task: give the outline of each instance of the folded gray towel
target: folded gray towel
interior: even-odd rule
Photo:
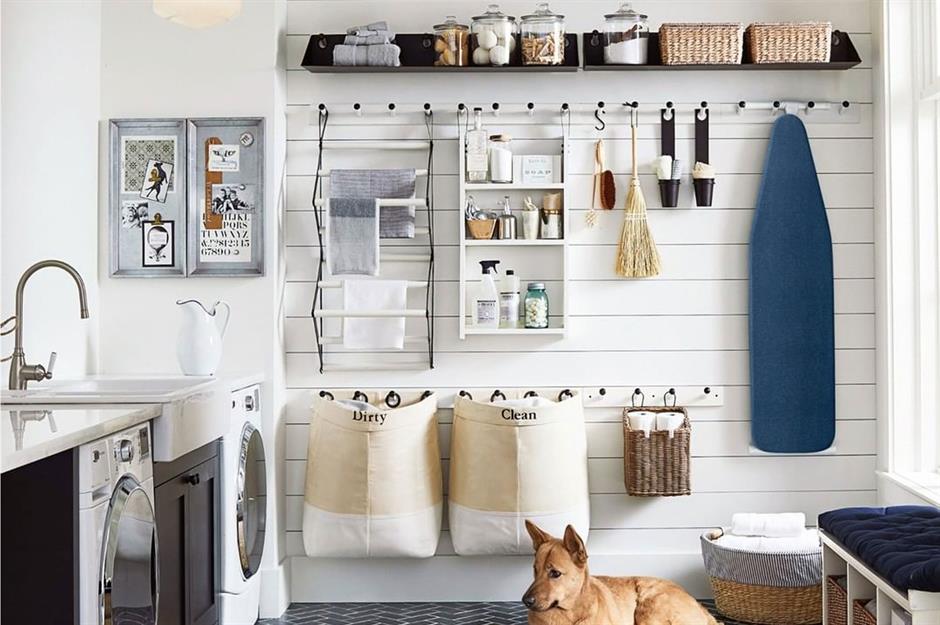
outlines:
[[[359,198],[330,198],[327,203],[327,270],[332,275],[360,275],[377,276],[379,272],[378,208],[375,199]]]
[[[364,25],[351,27],[347,29],[346,34],[354,34],[360,31],[370,30],[373,31],[389,30],[388,25],[386,21],[378,21]]]
[[[379,66],[396,67],[400,66],[400,49],[396,44],[385,43],[373,45],[352,45],[340,44],[333,47],[333,66]]]
[[[395,33],[390,31],[360,31],[354,34],[346,34],[344,41],[344,45],[376,45],[387,44],[395,40]]]
[[[332,170],[330,182],[330,196],[336,198],[368,198],[373,199],[382,198],[391,199],[412,198],[415,194],[415,169],[357,169],[355,170]],[[380,237],[385,238],[415,238],[415,209],[413,205],[402,207],[380,207]]]

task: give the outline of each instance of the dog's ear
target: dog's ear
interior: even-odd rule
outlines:
[[[533,545],[533,549],[537,551],[540,546],[547,541],[551,540],[551,536],[529,520],[525,520],[525,526],[532,540]]]
[[[588,557],[584,543],[572,525],[567,525],[565,532],[563,542],[566,549],[569,553],[576,564],[582,567],[587,563]]]

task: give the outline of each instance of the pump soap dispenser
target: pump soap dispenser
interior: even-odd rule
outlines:
[[[500,261],[495,260],[484,260],[480,262],[482,269],[482,277],[477,297],[474,302],[473,313],[474,324],[478,327],[498,329],[500,317],[499,296],[495,280],[496,268]]]

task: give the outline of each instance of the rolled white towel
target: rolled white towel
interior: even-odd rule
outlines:
[[[725,548],[761,553],[798,553],[811,552],[820,548],[820,542],[818,531],[814,529],[804,529],[799,536],[771,538],[763,536],[740,536],[726,533],[714,541],[715,543]]]
[[[761,514],[757,513],[735,513],[732,518],[731,533],[737,536],[761,536],[775,538],[800,536],[804,532],[806,523],[805,514],[800,513]]]

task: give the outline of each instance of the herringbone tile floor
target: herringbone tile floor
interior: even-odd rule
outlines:
[[[520,603],[463,603],[341,603],[295,604],[279,619],[261,621],[259,625],[525,625],[527,621],[526,611]],[[725,619],[725,625],[742,625]],[[711,610],[715,612],[710,602],[703,602]]]

